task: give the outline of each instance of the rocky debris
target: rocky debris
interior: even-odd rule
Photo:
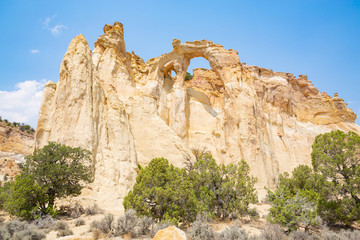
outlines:
[[[171,226],[169,227],[158,231],[154,237],[153,240],[185,240],[187,239],[186,236],[185,232],[174,226]]]
[[[192,148],[206,149],[221,163],[237,163],[243,158],[250,164],[252,174],[259,178],[258,187],[261,197],[265,195],[264,186],[274,188],[274,181],[284,170],[289,172],[300,164],[310,164],[311,146],[316,135],[336,129],[360,132],[360,127],[354,123],[356,116],[337,95],[332,98],[316,89],[304,74],[297,78],[289,73],[275,72],[271,70],[242,64],[235,50],[227,50],[222,46],[206,40],[182,43],[174,38],[172,51],[145,62],[134,53],[126,53],[123,26],[119,23],[104,26],[104,34],[95,42],[95,49],[91,51],[84,37],[80,34],[71,42],[61,65],[59,83],[47,82],[43,95],[36,136],[36,148],[42,147],[49,141],[57,141],[74,147],[81,146],[92,151],[95,170],[95,182],[83,191],[82,198],[97,200],[101,208],[122,210],[121,201],[133,185],[137,174],[137,164],[145,166],[155,157],[165,157],[173,164],[179,167],[183,165],[185,155],[194,159]],[[193,57],[203,57],[209,61],[211,69],[195,69],[193,79],[185,82],[185,76],[190,62]],[[177,76],[171,75],[172,70]]]

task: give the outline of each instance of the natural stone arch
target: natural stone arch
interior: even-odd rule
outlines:
[[[223,82],[224,86],[227,81],[226,77],[222,72],[223,69],[228,67],[232,68],[241,66],[236,50],[226,50],[220,45],[206,40],[181,43],[179,39],[174,39],[172,44],[173,48],[172,52],[163,55],[155,59],[151,59],[148,63],[150,67],[148,80],[162,80],[167,73],[173,69],[176,73],[176,77],[175,84],[180,87],[184,86],[184,83],[186,72],[190,64],[191,58],[201,57],[205,58],[209,62],[211,69],[215,71]]]

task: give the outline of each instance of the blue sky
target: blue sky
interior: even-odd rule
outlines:
[[[280,1],[276,0],[228,1],[116,1],[68,0],[58,1],[2,0],[0,4],[0,46],[1,50],[0,67],[0,116],[9,120],[24,122],[36,127],[36,122],[43,84],[49,80],[58,81],[61,61],[72,38],[79,34],[84,34],[92,50],[96,40],[103,32],[103,26],[118,21],[124,24],[127,51],[134,51],[145,60],[158,56],[172,50],[172,39],[176,38],[185,41],[206,39],[222,45],[226,48],[238,50],[241,62],[272,69],[276,71],[289,72],[296,75],[305,74],[320,91],[326,91],[331,97],[336,91],[356,113],[360,115],[360,0],[304,0]],[[207,61],[194,59],[190,67],[208,67]]]

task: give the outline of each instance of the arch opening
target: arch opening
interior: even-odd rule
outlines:
[[[194,74],[193,70],[197,68],[201,68],[209,70],[211,69],[210,65],[208,60],[203,57],[195,57],[190,60],[190,65],[188,66],[187,73],[188,71],[191,75],[195,75]]]

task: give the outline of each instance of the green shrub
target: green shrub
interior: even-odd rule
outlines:
[[[44,205],[47,201],[47,197],[44,191],[36,182],[33,175],[28,175],[24,173],[17,176],[15,181],[10,182],[6,183],[1,197],[3,204],[4,209],[8,211],[12,215],[25,219],[34,219],[40,216],[41,214],[40,208],[42,207],[43,209],[42,213],[50,213],[56,216],[56,213],[50,208],[47,209]]]
[[[167,159],[162,158],[156,158],[151,161],[147,167],[140,171],[133,188],[125,198],[123,202],[125,209],[135,209],[140,216],[148,216],[158,220],[159,221],[168,221],[176,224],[180,221],[192,221],[196,215],[196,199],[194,190],[192,184],[188,179],[185,170],[177,168],[169,164]]]
[[[312,161],[313,169],[307,166],[302,165],[294,169],[291,177],[286,173],[280,176],[280,183],[278,188],[273,192],[269,191],[268,197],[272,205],[268,217],[269,221],[280,224],[294,230],[301,226],[307,230],[308,227],[318,225],[319,221],[319,216],[328,224],[342,223],[348,225],[356,221],[360,220],[360,188],[358,187],[360,184],[360,136],[353,132],[345,133],[341,131],[335,131],[318,135],[315,140],[312,146]]]
[[[186,72],[185,81],[188,81],[192,79],[193,78],[193,74],[192,76],[189,72]]]
[[[225,164],[218,165],[213,157],[207,153],[199,157],[195,163],[193,168],[189,173],[189,178],[195,190],[197,201],[197,212],[201,213],[205,212],[212,216],[215,216],[224,218],[233,215],[241,215],[249,213],[249,204],[257,202],[257,194],[254,186],[257,180],[257,179],[249,175],[250,173],[250,169],[247,163],[243,160],[236,164],[223,165]]]

